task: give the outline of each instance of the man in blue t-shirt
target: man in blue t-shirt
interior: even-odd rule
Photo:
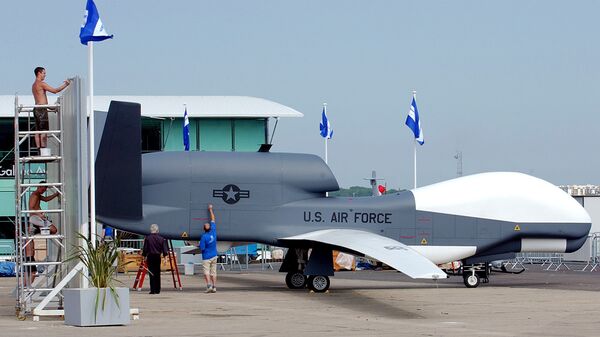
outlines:
[[[114,233],[113,228],[107,225],[103,225],[103,232],[102,239],[105,241],[112,240],[114,239],[113,235]]]
[[[199,247],[202,253],[203,263],[203,271],[207,286],[206,293],[216,293],[217,265],[217,240],[215,218],[213,211],[213,204],[208,204],[208,210],[210,214],[210,223],[204,223],[204,229],[205,233],[201,236]]]

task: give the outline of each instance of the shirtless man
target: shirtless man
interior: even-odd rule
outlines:
[[[50,92],[54,94],[58,93],[66,88],[70,84],[69,80],[65,80],[62,85],[57,88],[53,88],[43,81],[46,79],[46,70],[42,67],[35,67],[34,72],[36,78],[32,86],[32,91],[36,105],[47,105],[48,103],[46,92]],[[35,108],[34,112],[36,131],[45,131],[49,130],[48,115],[48,108]],[[47,134],[34,134],[36,145],[39,148],[45,148],[47,145]]]
[[[41,227],[49,227],[50,234],[56,234],[57,232],[55,225],[48,221],[41,209],[40,205],[41,201],[48,202],[57,197],[60,194],[57,192],[52,195],[47,197],[43,195],[48,188],[45,186],[41,186],[31,193],[29,201],[29,210],[37,210],[41,212],[29,213],[29,223],[34,227],[30,227],[30,235],[41,234]],[[25,262],[35,262],[35,247],[34,242],[32,239],[25,248]],[[37,270],[37,266],[34,265],[27,267],[27,280],[26,284],[31,285],[35,279]],[[41,181],[41,183],[45,183],[45,181]]]
[[[48,202],[59,196],[59,193],[57,192],[49,196],[42,195],[46,192],[47,188],[46,186],[39,186],[35,191],[31,193],[29,200],[29,210],[35,210],[40,212],[34,212],[29,214],[29,222],[33,226],[32,230],[33,234],[39,234],[41,227],[50,227],[50,234],[57,234],[57,229],[46,217],[40,206],[41,201]],[[40,182],[45,184],[45,181]]]

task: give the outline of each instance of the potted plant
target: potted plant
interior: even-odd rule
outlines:
[[[117,270],[114,265],[118,258],[119,239],[103,241],[96,237],[94,246],[92,239],[77,233],[83,244],[75,247],[72,256],[67,260],[77,260],[87,267],[88,275],[83,275],[89,282],[89,288],[69,288],[63,290],[65,315],[65,324],[79,326],[124,325],[129,324],[130,320],[129,291],[128,287],[116,287],[116,276]]]

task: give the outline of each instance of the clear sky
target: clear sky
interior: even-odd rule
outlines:
[[[364,185],[374,169],[392,188],[411,188],[413,176],[413,137],[404,123],[410,103],[412,90],[416,90],[426,145],[418,147],[418,172],[419,186],[455,177],[457,170],[456,151],[462,151],[464,175],[490,171],[521,171],[558,184],[600,184],[599,128],[600,124],[600,2],[594,1],[211,1],[95,0],[105,27],[116,38],[95,45],[95,93],[99,95],[243,95],[267,98],[304,112],[305,118],[280,120],[272,151],[324,154],[324,143],[317,130],[323,101],[328,103],[328,112],[335,134],[329,145],[329,163],[341,186]],[[0,94],[29,94],[35,65],[47,67],[47,83],[58,86],[66,76],[87,76],[87,49],[78,40],[86,0],[28,1],[2,1],[0,13]]]

